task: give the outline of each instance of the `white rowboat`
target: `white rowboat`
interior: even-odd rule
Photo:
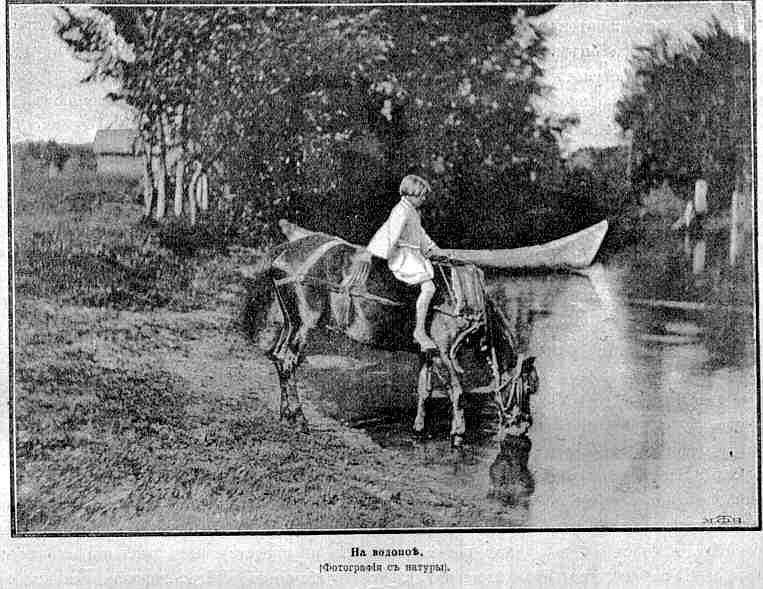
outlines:
[[[607,219],[580,231],[562,238],[542,244],[518,248],[482,250],[446,249],[438,251],[440,255],[475,264],[479,266],[501,269],[542,269],[553,270],[586,268],[591,265],[601,245],[608,230]],[[285,220],[280,220],[278,226],[290,242],[316,233]]]

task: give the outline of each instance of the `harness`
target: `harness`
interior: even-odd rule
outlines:
[[[463,322],[463,328],[450,346],[449,355],[457,372],[464,373],[457,360],[458,350],[466,339],[484,326],[487,322],[484,273],[474,265],[446,259],[432,259],[433,264],[447,294],[446,301],[432,305],[432,311],[444,314]],[[335,302],[335,316],[338,328],[345,329],[350,325],[353,307],[352,300],[357,299],[372,301],[390,307],[403,307],[405,303],[369,292],[366,287],[371,268],[370,262],[362,261],[354,262],[347,273],[339,283],[329,279],[327,274],[325,278],[308,273],[319,260],[336,247],[346,245],[356,249],[357,247],[342,239],[331,237],[328,241],[318,246],[308,255],[295,273],[274,281],[275,286],[297,282],[303,284],[319,285],[326,290],[341,295]]]
[[[473,265],[454,262],[434,261],[433,264],[439,273],[448,295],[449,301],[433,305],[434,309],[451,316],[475,320],[481,319],[485,312],[485,286],[483,272]],[[295,273],[274,281],[275,286],[296,282],[317,284],[347,297],[356,297],[377,302],[386,305],[400,307],[405,303],[369,292],[364,288],[370,272],[370,263],[366,262],[354,263],[347,274],[340,283],[309,274],[309,270],[313,268],[317,262],[332,250],[340,245],[355,246],[340,238],[332,238],[314,249],[303,262]]]

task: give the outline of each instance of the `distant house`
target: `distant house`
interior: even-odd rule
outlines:
[[[103,129],[96,132],[93,146],[98,174],[112,174],[142,178],[144,165],[142,155],[142,145],[138,132],[130,129]]]

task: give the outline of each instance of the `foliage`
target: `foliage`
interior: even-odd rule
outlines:
[[[88,79],[113,78],[121,88],[111,97],[128,102],[138,112],[142,132],[151,144],[177,143],[205,165],[218,200],[228,185],[233,201],[216,206],[219,213],[229,218],[236,233],[261,238],[273,235],[274,219],[291,213],[313,216],[319,228],[362,239],[378,224],[394,202],[397,182],[403,174],[414,169],[431,178],[440,197],[432,220],[435,234],[453,234],[454,228],[475,232],[468,212],[482,211],[558,174],[557,138],[573,121],[540,119],[534,101],[543,94],[541,62],[545,53],[544,36],[516,7],[372,9],[338,7],[294,8],[227,7],[198,9],[102,7],[99,11],[67,9],[57,31],[79,57],[93,64]],[[324,201],[335,214],[325,214]]]
[[[581,225],[568,227],[568,232],[576,230],[606,218],[610,223],[606,248],[619,248],[624,242],[638,237],[636,228],[632,226],[635,219],[638,215],[638,203],[637,194],[633,191],[627,174],[628,158],[627,150],[622,147],[587,148],[573,154],[569,161],[574,163],[579,152],[588,165],[572,165],[565,175],[556,208],[561,224],[566,219],[575,219]]]
[[[690,191],[696,178],[703,177],[709,181],[712,195],[718,195],[708,203],[711,209],[727,207],[731,190],[751,159],[750,44],[731,36],[715,20],[707,33],[695,33],[691,44],[680,44],[663,33],[650,46],[639,47],[632,61],[632,78],[624,97],[618,102],[616,120],[624,130],[633,132],[633,149],[637,156],[633,172],[635,185],[643,190],[667,177],[678,190]]]

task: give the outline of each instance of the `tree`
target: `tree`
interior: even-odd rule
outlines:
[[[236,228],[257,236],[272,233],[276,217],[299,210],[314,217],[327,208],[333,213],[321,228],[361,240],[388,210],[387,200],[403,173],[416,169],[431,178],[442,198],[438,220],[443,233],[455,230],[444,209],[482,212],[497,203],[510,204],[514,195],[552,175],[560,162],[557,137],[573,121],[540,119],[534,102],[545,90],[540,82],[545,45],[543,34],[515,7],[446,8],[434,7],[363,9],[347,7],[280,8],[233,7],[196,9],[104,7],[93,13],[67,11],[58,32],[79,57],[93,64],[89,79],[110,77],[121,87],[111,98],[127,101],[136,111],[142,134],[160,162],[153,183],[162,201],[168,149],[180,154],[175,174],[176,196],[184,177],[180,171],[197,161],[207,172],[217,197],[216,206]],[[342,206],[363,214],[343,215]],[[461,227],[468,229],[469,218],[462,214]]]
[[[711,184],[711,191],[716,197],[710,204],[711,208],[727,207],[736,180],[751,160],[750,46],[748,42],[732,37],[715,20],[706,33],[694,33],[692,43],[683,45],[663,34],[650,45],[638,48],[632,60],[633,71],[624,96],[617,104],[616,122],[625,130],[633,131],[633,149],[636,159],[633,171],[634,184],[642,189],[668,178],[676,189],[690,190],[697,178],[703,177]]]

